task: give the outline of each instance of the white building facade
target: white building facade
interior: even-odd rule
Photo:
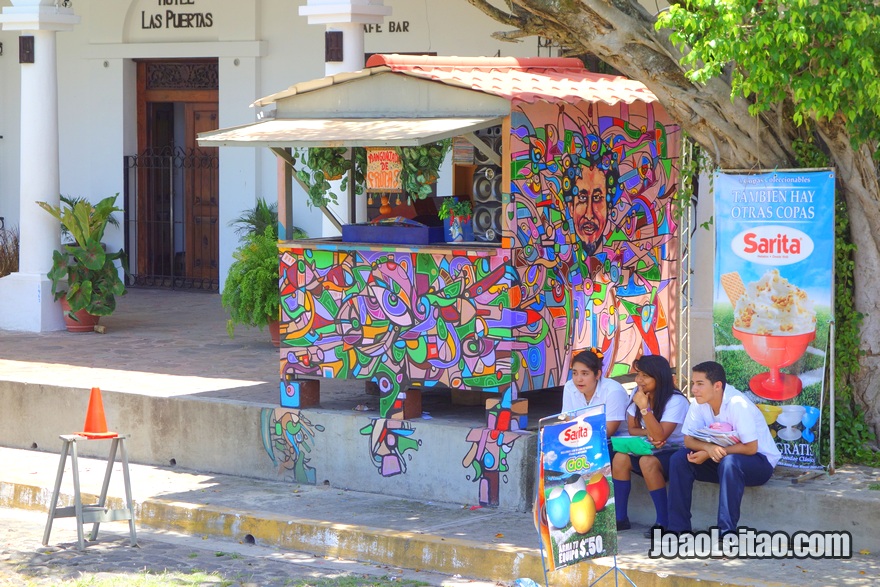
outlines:
[[[109,248],[127,248],[133,273],[194,275],[197,287],[220,287],[239,240],[229,222],[254,205],[256,198],[276,199],[278,169],[275,156],[267,150],[221,149],[211,161],[184,160],[183,167],[200,169],[188,178],[166,179],[155,168],[134,170],[135,160],[123,158],[141,155],[140,165],[172,146],[180,164],[194,144],[197,132],[253,122],[259,114],[251,105],[255,100],[294,84],[346,69],[370,52],[475,55],[538,56],[538,38],[512,45],[491,39],[491,33],[504,28],[462,0],[356,0],[349,2],[257,0],[0,0],[2,22],[0,66],[0,212],[5,227],[19,227],[22,233],[22,258],[31,250],[47,259],[37,270],[48,270],[55,241],[44,233],[54,222],[39,208],[21,210],[31,199],[51,201],[59,194],[96,200],[118,193],[117,205],[128,209],[129,229],[108,230],[105,240]],[[36,156],[23,153],[35,124],[21,124],[23,114],[42,120],[49,105],[34,105],[51,87],[28,90],[28,68],[57,69],[58,181],[43,184],[33,195],[22,187],[32,183],[21,175],[43,176],[53,166],[45,148]],[[35,64],[19,63],[19,36],[34,36],[28,25],[13,26],[24,12],[39,25],[59,14],[65,24],[48,34],[39,30]],[[296,192],[293,221],[314,237],[329,229],[320,211],[308,207],[304,192]],[[347,60],[325,66],[325,30],[343,30]],[[27,330],[49,330],[59,326],[37,319],[0,327]],[[42,35],[53,38],[57,46],[55,68],[46,58]],[[170,228],[131,224],[135,218],[152,223],[170,221]],[[35,238],[45,244],[36,250],[26,243]]]
[[[126,248],[132,271],[151,285],[221,289],[239,239],[230,223],[261,198],[276,200],[279,182],[278,159],[267,149],[220,148],[206,158],[193,157],[196,133],[255,122],[261,111],[252,102],[297,83],[348,70],[371,53],[407,53],[468,56],[556,57],[559,51],[533,36],[512,44],[492,39],[492,33],[507,28],[462,0],[89,0],[0,0],[0,217],[6,227],[19,227],[22,234],[22,260],[36,258],[20,270],[33,272],[24,282],[0,278],[0,330],[51,330],[63,328],[51,298],[37,274],[48,270],[57,241],[53,220],[30,200],[54,201],[61,194],[95,201],[115,193],[128,221],[104,236],[109,249]],[[28,67],[50,67],[38,41],[34,64],[20,63],[19,37],[36,34],[13,23],[23,11],[47,22],[63,21],[50,32],[56,45],[57,97],[57,165],[43,138],[39,152],[28,146],[29,133],[44,127],[24,122],[26,116],[42,119],[53,105],[28,86]],[[338,234],[320,211],[308,206],[306,194],[295,184],[293,222],[314,237]],[[694,288],[695,299],[691,308],[692,336],[711,335],[711,286]],[[694,264],[711,284],[712,246],[694,246]],[[325,61],[325,32],[342,31],[341,59]],[[153,166],[164,156],[177,171],[169,175]],[[713,234],[700,230],[695,237],[709,245]],[[50,192],[40,197],[34,190],[34,177],[40,177],[39,190]],[[181,279],[164,281],[168,273]],[[336,211],[345,220],[347,209]]]

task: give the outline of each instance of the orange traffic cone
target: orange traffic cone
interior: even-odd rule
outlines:
[[[76,433],[79,435],[91,439],[113,438],[119,435],[115,432],[108,432],[100,389],[94,386],[92,389],[84,426],[84,431]]]

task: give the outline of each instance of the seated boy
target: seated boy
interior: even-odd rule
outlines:
[[[720,364],[711,361],[701,363],[692,368],[691,389],[696,402],[690,405],[682,429],[685,447],[670,458],[668,492],[669,516],[668,530],[674,532],[691,532],[691,510],[693,485],[696,480],[716,483],[720,485],[717,524],[722,535],[736,531],[740,515],[740,507],[745,486],[762,485],[768,481],[781,455],[771,435],[765,419],[758,408],[738,390],[726,384],[726,373]],[[694,438],[695,432],[714,423],[727,423],[734,430],[740,442],[726,447]]]

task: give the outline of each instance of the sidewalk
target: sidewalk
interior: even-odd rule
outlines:
[[[439,502],[425,503],[337,489],[330,486],[306,486],[132,464],[130,468],[138,526],[293,550],[315,554],[397,566],[509,583],[522,576],[543,583],[541,560],[530,515]],[[880,556],[855,553],[851,560],[657,560],[648,558],[649,541],[641,536],[641,527],[620,534],[619,565],[639,587],[667,585],[796,585],[806,587],[836,585],[871,585],[880,575]],[[47,511],[51,495],[58,454],[4,448],[0,450],[0,506]],[[582,564],[550,574],[551,586],[584,586],[612,565],[610,559],[600,559],[594,564]],[[81,458],[80,475],[84,492],[91,494],[83,503],[95,502],[105,470],[105,461]],[[111,507],[122,507],[122,467],[116,464],[110,486]],[[68,504],[73,491],[69,462],[62,489]],[[58,519],[52,529],[76,527],[71,519]],[[127,528],[126,522],[117,522],[119,531]],[[121,548],[128,539],[120,539]]]
[[[138,526],[285,549],[508,583],[522,576],[544,583],[538,538],[529,513],[473,507],[473,503],[445,503],[443,494],[428,502],[346,490],[319,482],[316,486],[230,475],[208,474],[176,468],[131,463],[131,471]],[[217,295],[133,290],[120,301],[117,313],[103,320],[108,334],[26,333],[0,332],[0,387],[27,383],[27,391],[7,394],[21,401],[59,382],[85,390],[94,385],[120,393],[150,395],[174,402],[188,398],[215,404],[277,406],[278,387],[269,375],[277,371],[277,352],[268,343],[268,333],[240,328],[232,341],[225,335],[225,318]],[[653,560],[647,556],[649,541],[641,536],[645,527],[621,533],[618,564],[639,587],[678,585],[871,585],[880,577],[880,548],[871,547],[869,555],[859,553],[866,545],[855,542],[852,560]],[[758,527],[775,529],[810,528],[872,532],[880,522],[880,491],[869,490],[869,484],[880,482],[880,470],[841,467],[834,476],[822,476],[796,485],[780,474],[753,496],[762,500]],[[0,506],[47,511],[62,442],[56,436],[71,430],[43,431],[38,450],[0,448]],[[322,407],[350,411],[352,403],[376,400],[365,393],[362,382],[322,381]],[[613,563],[604,559],[592,564],[585,563],[551,574],[551,586],[588,585]],[[83,491],[98,494],[106,462],[80,457]],[[122,493],[121,471],[117,464],[109,494],[118,499]],[[480,421],[482,409],[470,414],[464,409],[440,416]],[[46,426],[52,415],[47,413],[45,420],[17,423],[25,429]],[[55,406],[54,411],[73,410],[79,424],[85,412],[81,407]],[[644,509],[644,503],[634,490],[630,509]],[[67,472],[62,492],[72,495],[72,476]],[[72,519],[55,520],[55,528],[74,528]],[[103,453],[110,443],[89,440]],[[17,413],[18,405],[9,403],[0,408]],[[613,585],[611,576],[601,584]]]

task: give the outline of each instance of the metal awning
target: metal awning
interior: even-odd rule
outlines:
[[[504,116],[485,117],[390,118],[317,118],[271,119],[251,124],[205,132],[198,135],[198,144],[203,147],[245,146],[250,147],[349,147],[418,146],[444,139],[467,134],[503,123]]]

